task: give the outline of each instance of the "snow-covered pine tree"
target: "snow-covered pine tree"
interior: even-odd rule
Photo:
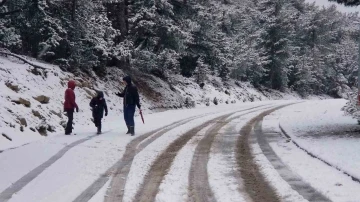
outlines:
[[[287,74],[287,66],[289,62],[289,50],[288,45],[289,39],[287,38],[291,29],[291,24],[283,19],[285,13],[283,9],[284,9],[285,1],[281,0],[259,0],[256,5],[258,12],[257,18],[261,27],[262,31],[260,35],[262,42],[262,47],[264,48],[264,52],[268,59],[268,63],[264,66],[267,71],[267,75],[263,79],[262,83],[271,88],[279,90],[285,90],[288,81]]]
[[[334,7],[324,9],[311,4],[306,4],[304,0],[228,0],[224,1],[214,0],[190,1],[166,0],[141,0],[102,1],[68,0],[49,1],[45,0],[2,0],[0,4],[0,46],[21,54],[30,55],[59,65],[70,71],[84,71],[95,70],[99,73],[104,73],[106,66],[114,66],[131,70],[130,67],[161,76],[181,72],[183,76],[196,78],[200,71],[199,64],[206,66],[208,71],[200,74],[212,74],[226,80],[229,75],[235,79],[251,82],[256,87],[264,86],[281,90],[290,88],[304,95],[312,93],[337,95],[339,85],[354,86],[356,70],[352,70],[357,62],[357,40],[359,36],[359,30],[353,22],[358,20],[358,16],[340,14]]]
[[[13,51],[19,50],[21,48],[22,42],[20,38],[20,36],[16,31],[16,29],[12,26],[11,19],[9,18],[0,18],[0,48],[6,48]],[[0,6],[0,13],[8,13],[9,11],[6,6]]]
[[[144,70],[148,72],[161,66],[163,62],[163,59],[157,60],[159,54],[166,54],[170,57],[169,60],[174,60],[178,57],[179,54],[185,51],[185,47],[184,42],[187,36],[185,32],[181,28],[179,22],[176,18],[173,10],[174,8],[173,4],[166,0],[151,0],[141,1],[137,0],[132,2],[130,13],[131,18],[129,19],[130,27],[130,36],[134,43],[134,54],[132,59],[137,68]],[[156,59],[149,64],[150,61],[145,61],[143,60]],[[174,61],[170,63],[176,64]]]
[[[208,65],[204,63],[204,59],[201,57],[199,57],[197,61],[197,65],[195,71],[194,70],[195,81],[201,86],[203,86],[207,78],[207,76],[209,73]]]

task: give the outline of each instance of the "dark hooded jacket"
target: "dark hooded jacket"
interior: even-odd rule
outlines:
[[[90,103],[90,107],[92,107],[93,111],[93,117],[99,118],[103,118],[104,113],[104,109],[107,116],[108,111],[106,102],[104,98],[104,93],[100,91],[99,91],[96,97],[93,98]]]
[[[127,76],[122,79],[127,82],[127,85],[122,93],[117,93],[116,95],[120,97],[123,97],[124,99],[123,103],[124,107],[131,105],[135,105],[139,108],[141,108],[139,97],[139,95],[137,87],[132,84],[132,82],[131,77]]]
[[[75,95],[74,91],[75,87],[76,86],[75,81],[71,80],[68,83],[68,88],[65,92],[65,97],[64,108],[65,112],[67,110],[73,110],[78,107],[75,101]]]

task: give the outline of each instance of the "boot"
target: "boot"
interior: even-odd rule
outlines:
[[[101,129],[102,128],[98,127],[97,134],[101,134]]]
[[[91,121],[94,123],[95,127],[99,127],[97,125],[96,119],[94,117]]]
[[[134,136],[135,135],[134,126],[130,126],[130,132],[131,136]]]
[[[130,128],[128,124],[127,126],[128,130],[126,134],[130,134]]]

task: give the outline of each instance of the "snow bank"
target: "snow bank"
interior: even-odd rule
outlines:
[[[286,108],[274,113],[280,116],[280,124],[283,128],[300,146],[341,170],[345,171],[354,176],[360,179],[360,172],[358,168],[360,167],[360,140],[358,132],[360,128],[357,124],[356,120],[344,115],[344,113],[341,109],[346,101],[341,99],[339,100],[333,100],[306,102]]]
[[[355,169],[359,164],[358,151],[359,139],[355,136],[350,136],[345,133],[357,133],[353,128],[357,128],[356,121],[348,117],[344,116],[340,109],[346,101],[342,100],[328,100],[326,101],[313,101],[291,106],[272,113],[264,119],[263,126],[263,130],[269,132],[280,132],[279,125],[279,121],[283,128],[286,128],[286,132],[291,135],[291,138],[302,147],[311,152],[320,158],[325,160],[345,171],[351,171],[355,174],[359,175],[359,171]],[[357,201],[360,197],[358,192],[360,185],[342,172],[324,163],[318,159],[312,157],[291,142],[279,137],[278,141],[271,142],[270,145],[275,152],[288,167],[317,190],[333,201],[345,202],[350,201]]]

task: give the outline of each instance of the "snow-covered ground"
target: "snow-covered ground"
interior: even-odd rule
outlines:
[[[69,79],[75,79],[78,86],[75,91],[76,95],[76,100],[80,109],[80,113],[76,113],[74,117],[74,128],[80,132],[84,132],[94,130],[89,128],[90,124],[91,112],[89,106],[90,99],[96,94],[95,90],[105,90],[105,94],[107,98],[107,103],[110,110],[110,117],[105,119],[110,119],[114,120],[116,116],[120,115],[121,106],[120,99],[118,99],[112,94],[118,90],[115,87],[115,81],[106,83],[99,81],[95,83],[62,71],[57,66],[39,64],[47,68],[46,70],[36,69],[13,58],[6,58],[0,57],[0,87],[1,91],[0,98],[0,132],[12,140],[8,140],[1,135],[0,150],[4,150],[15,147],[34,141],[44,139],[45,135],[52,136],[56,134],[63,134],[63,129],[62,125],[66,120],[66,116],[63,115],[63,111],[64,91],[67,87],[67,83]],[[36,98],[40,96],[47,97],[39,102]],[[39,134],[42,129],[42,135]]]
[[[273,113],[265,118],[263,128],[266,131],[281,133],[280,127],[290,136],[292,141],[288,141],[284,136],[270,143],[271,147],[287,166],[301,178],[332,201],[359,201],[360,197],[360,184],[344,173],[345,172],[357,178],[360,176],[359,167],[360,157],[359,142],[359,128],[355,119],[345,116],[341,108],[345,104],[346,100],[327,100],[325,101],[310,101],[284,108]]]
[[[94,181],[117,161],[121,158],[127,144],[132,138],[124,134],[125,130],[125,125],[116,118],[115,120],[107,122],[104,131],[108,131],[107,127],[112,130],[99,136],[96,136],[72,148],[61,158],[48,167],[34,179],[24,186],[22,191],[13,196],[12,201],[71,201],[89,185]],[[4,191],[5,189],[35,168],[46,161],[66,146],[80,139],[87,138],[94,133],[88,129],[84,129],[84,132],[80,132],[75,136],[59,136],[49,137],[33,143],[14,149],[5,151],[0,154],[0,160],[1,164],[0,171],[0,192]],[[161,150],[160,146],[164,147],[167,142],[171,142],[173,138],[185,131],[207,120],[220,114],[228,113],[234,110],[261,104],[263,103],[246,103],[248,104],[227,105],[194,109],[182,110],[174,110],[158,113],[150,114],[146,116],[146,125],[141,124],[139,119],[136,120],[137,130],[138,135],[144,134],[152,130],[186,118],[211,112],[216,113],[203,118],[198,119],[173,131],[161,138],[155,144],[151,144],[141,153],[149,155],[149,160],[157,156],[149,151],[159,152]],[[146,171],[146,167],[141,164],[152,161],[141,161],[141,155],[134,160],[133,167],[140,170],[129,174],[129,186],[132,179],[139,180],[142,172]],[[264,104],[272,103],[269,101]]]
[[[355,169],[358,164],[358,148],[352,142],[358,142],[356,121],[342,115],[341,108],[345,102],[344,100],[325,100],[321,101],[308,101],[300,103],[296,101],[267,101],[206,107],[182,110],[171,110],[146,115],[146,123],[142,124],[140,118],[136,119],[137,137],[154,130],[185,119],[189,121],[164,133],[137,153],[131,163],[130,171],[126,176],[126,183],[124,187],[123,201],[134,201],[135,197],[142,185],[154,161],[167,149],[169,145],[190,130],[223,115],[235,113],[223,120],[213,122],[203,128],[181,147],[162,180],[155,197],[155,201],[188,201],[190,196],[189,187],[189,176],[195,151],[199,142],[212,133],[209,129],[218,124],[229,122],[218,131],[212,144],[207,165],[208,183],[215,200],[220,201],[251,201],[252,194],[247,192],[247,185],[242,179],[243,174],[238,164],[236,143],[243,133],[239,132],[254,118],[275,107],[290,103],[298,103],[278,110],[265,117],[262,123],[262,133],[266,136],[269,145],[286,168],[279,168],[268,155],[268,150],[264,150],[262,143],[257,140],[257,124],[251,133],[249,141],[254,162],[264,177],[281,201],[297,202],[310,201],[304,193],[298,191],[284,174],[286,169],[302,183],[332,201],[358,201],[359,197],[360,183],[354,181],[338,169],[343,170],[356,176],[360,173]],[[23,201],[37,202],[42,201],[73,201],[110,168],[121,159],[129,142],[135,138],[124,134],[124,124],[115,117],[108,117],[105,123],[104,134],[97,136],[88,128],[81,129],[76,136],[55,135],[0,153],[0,201],[18,202]],[[102,202],[110,187],[112,176],[110,172],[109,180],[95,192],[90,202]],[[324,163],[320,160],[312,157],[281,134],[279,124],[298,145],[334,165],[337,169]],[[51,162],[65,148],[69,148],[60,157]],[[146,143],[152,136],[141,141]],[[344,131],[348,131],[348,135],[343,135]],[[192,120],[188,118],[199,116]]]
[[[155,104],[153,99],[142,95],[142,101],[145,112],[145,124],[136,116],[136,138],[125,135],[125,125],[122,119],[121,100],[114,96],[114,92],[121,88],[117,78],[123,74],[120,70],[112,69],[107,81],[93,78],[76,77],[72,74],[63,72],[57,67],[34,61],[37,65],[46,66],[46,73],[40,69],[36,73],[33,68],[13,58],[0,58],[0,134],[0,201],[21,202],[73,201],[83,194],[87,194],[89,186],[106,175],[110,179],[91,191],[91,202],[102,202],[105,198],[110,201],[114,196],[104,197],[109,194],[119,194],[112,190],[112,179],[119,177],[111,169],[127,154],[128,148],[138,137],[182,120],[186,120],[161,133],[152,133],[146,138],[140,139],[133,149],[134,157],[129,159],[130,171],[122,173],[124,178],[123,201],[134,201],[142,188],[152,181],[146,181],[148,172],[156,173],[157,169],[164,174],[158,182],[154,183],[155,191],[150,197],[157,201],[188,201],[198,193],[202,194],[205,190],[198,190],[189,177],[193,172],[194,159],[199,160],[207,171],[204,180],[204,187],[208,187],[209,197],[217,201],[254,201],[240,164],[237,144],[245,136],[242,130],[251,124],[248,140],[242,143],[249,145],[252,164],[260,173],[262,181],[271,187],[263,191],[274,192],[279,201],[299,202],[312,201],[311,196],[320,197],[322,201],[358,202],[360,197],[360,183],[353,179],[360,179],[360,140],[359,136],[360,128],[355,120],[344,115],[341,110],[346,100],[316,100],[320,97],[308,97],[312,100],[298,102],[296,95],[273,92],[261,93],[247,84],[230,84],[227,88],[218,85],[218,78],[209,76],[208,82],[216,85],[207,85],[202,89],[190,80],[173,77],[177,82],[172,88],[171,92],[164,88],[163,96],[168,96],[169,100]],[[75,130],[78,135],[64,136],[61,123],[67,120],[62,114],[63,93],[68,79],[76,79],[79,86],[75,91],[82,112],[75,114]],[[96,90],[105,90],[111,114],[103,120],[103,135],[95,135],[95,128],[90,120],[91,112],[88,107],[88,102]],[[164,168],[153,166],[160,156],[168,151],[170,145],[186,135],[190,138],[180,144],[169,162]],[[152,110],[160,106],[176,106],[188,96],[197,104],[197,108],[170,110],[159,112]],[[289,103],[294,104],[265,115],[266,111]],[[272,101],[256,101],[280,97],[294,100]],[[165,82],[154,79],[152,85],[167,86]],[[211,101],[216,97],[219,101],[219,105],[214,105]],[[194,155],[197,151],[207,151],[206,154]],[[192,133],[192,129],[199,127],[199,131]],[[211,150],[197,146],[204,144]],[[204,106],[210,100],[210,106]],[[45,102],[44,97],[51,98]]]
[[[280,120],[280,126],[302,147],[308,150],[317,156],[321,157],[322,159],[343,170],[346,171],[360,179],[360,174],[359,170],[360,164],[360,137],[360,127],[354,119],[345,115],[341,108],[345,103],[345,100],[329,100],[325,101],[307,102],[301,104],[295,105],[276,112],[281,114]]]
[[[206,132],[212,125],[209,125],[203,129],[197,134],[184,146],[176,157],[176,158],[168,173],[159,188],[159,193],[156,198],[156,201],[161,202],[167,202],[171,196],[171,200],[175,202],[179,202],[186,201],[188,197],[188,190],[187,186],[189,182],[188,177],[188,173],[190,170],[191,165],[192,157],[195,151],[195,149],[198,143],[204,136]]]

